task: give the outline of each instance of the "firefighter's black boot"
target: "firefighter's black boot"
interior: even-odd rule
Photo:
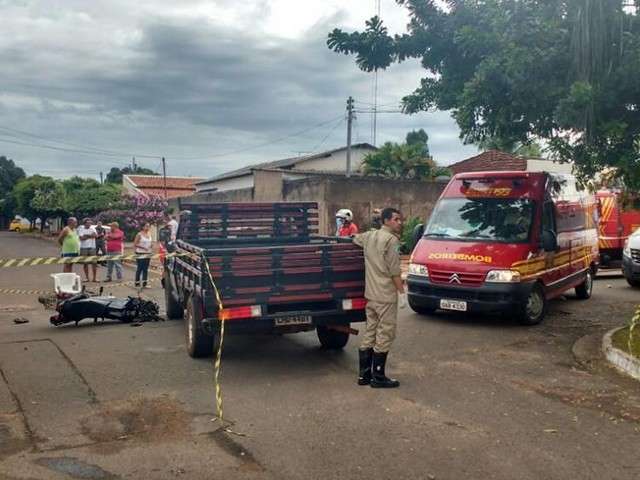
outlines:
[[[358,385],[369,385],[371,381],[371,377],[373,349],[370,348],[365,350],[359,350],[359,368]]]
[[[399,387],[399,381],[386,377],[385,372],[385,368],[387,356],[387,352],[381,353],[373,352],[372,375],[370,386],[374,388],[394,388]]]

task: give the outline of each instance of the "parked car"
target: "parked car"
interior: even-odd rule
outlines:
[[[623,205],[623,192],[619,189],[602,189],[596,192],[596,197],[599,203],[600,218],[599,219],[599,247],[601,262],[602,266],[619,268],[623,257],[622,253],[625,242],[630,234],[640,226],[640,210],[627,206]]]
[[[27,219],[20,217],[15,217],[11,222],[9,226],[9,231],[21,232],[22,231],[29,231],[31,228],[31,224]]]
[[[532,325],[542,321],[547,311],[548,300],[574,288],[578,298],[587,299],[591,296],[593,280],[598,264],[597,204],[595,197],[577,189],[575,179],[569,175],[519,171],[515,172],[482,172],[457,174],[448,184],[437,203],[426,229],[421,226],[417,229],[418,242],[411,256],[407,279],[409,305],[416,313],[427,314],[439,309],[466,312],[511,313],[523,324]]]
[[[364,259],[362,250],[349,239],[316,236],[319,222],[317,204],[309,202],[291,203],[267,203],[180,204],[182,213],[175,245],[169,244],[169,249],[186,256],[170,257],[165,261],[163,283],[168,318],[184,318],[187,349],[191,357],[209,356],[219,340],[221,320],[225,319],[225,333],[292,333],[316,329],[322,347],[341,350],[346,344],[352,331],[349,324],[365,320],[364,277]],[[221,297],[215,295],[212,280]]]
[[[640,228],[638,228],[629,236],[625,242],[623,250],[623,273],[629,285],[636,287],[640,287]]]

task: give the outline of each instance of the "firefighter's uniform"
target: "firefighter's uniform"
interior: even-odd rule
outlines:
[[[400,242],[398,237],[386,226],[382,226],[379,230],[374,230],[358,235],[354,238],[354,243],[363,247],[365,260],[365,275],[366,281],[365,296],[367,300],[366,313],[366,331],[360,347],[361,350],[371,349],[379,354],[388,352],[395,338],[396,332],[398,300],[398,293],[392,277],[401,275],[399,250]]]

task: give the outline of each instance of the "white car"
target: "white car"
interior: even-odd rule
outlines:
[[[640,287],[640,227],[633,232],[625,242],[623,253],[623,273],[629,285],[636,287]]]

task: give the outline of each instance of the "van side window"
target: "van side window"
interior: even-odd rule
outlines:
[[[541,224],[542,232],[549,230],[555,233],[556,229],[554,211],[554,206],[552,201],[546,201],[543,203],[542,220]]]

